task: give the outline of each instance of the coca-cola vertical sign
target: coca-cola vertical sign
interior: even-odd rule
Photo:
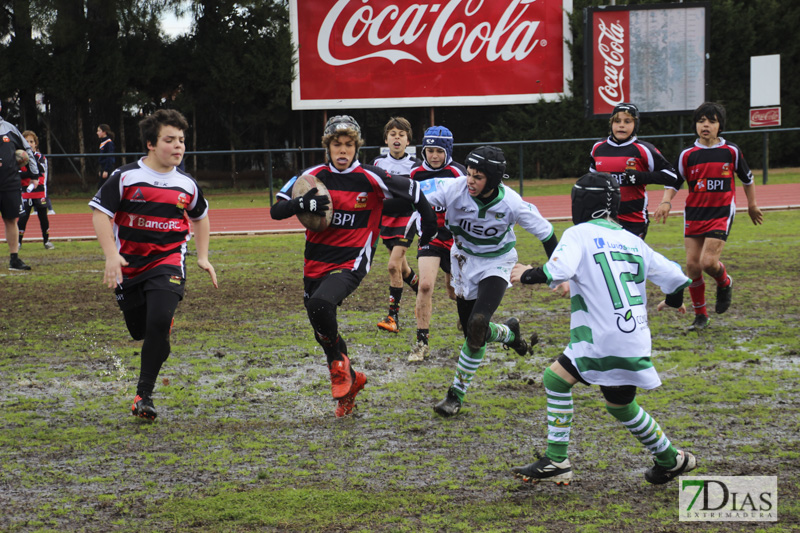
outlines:
[[[616,105],[623,102],[634,102],[644,114],[671,114],[691,112],[706,99],[709,52],[709,2],[656,4],[629,6],[602,6],[584,9],[585,99],[586,115],[590,117],[607,117]]]
[[[629,47],[630,39],[628,11],[595,12],[593,23],[595,29],[592,47],[593,79],[594,114],[610,114],[615,106],[627,101],[626,96],[630,94],[630,58]]]
[[[568,81],[573,77],[567,43],[571,39],[568,17],[572,10],[572,0],[443,0],[426,3],[411,3],[398,0],[290,0],[290,18],[296,63],[296,76],[292,88],[293,109],[315,109],[512,104],[555,100],[568,94]]]

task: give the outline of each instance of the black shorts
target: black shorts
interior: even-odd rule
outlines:
[[[633,234],[638,236],[644,240],[646,236],[649,226],[648,222],[637,223],[624,221],[620,221],[620,225],[626,230]]]
[[[358,287],[363,277],[356,274],[349,270],[343,270],[330,273],[321,278],[310,278],[304,277],[304,305],[306,305],[309,299],[313,297],[332,303],[336,305],[341,305],[345,298],[355,291]]]
[[[723,230],[713,230],[708,232],[700,236],[707,238],[711,238],[718,239],[723,241],[727,241],[729,233]]]
[[[46,198],[31,198],[27,199],[23,199],[23,214],[28,211],[31,207],[38,211],[47,208]]]
[[[428,244],[418,249],[417,258],[424,257],[436,257],[440,258],[440,269],[447,274],[451,274],[450,250],[434,245]]]
[[[396,246],[400,246],[405,248],[409,248],[413,242],[415,233],[412,229],[408,237],[397,237],[389,239],[382,239],[384,244],[387,249],[392,250]]]
[[[116,298],[119,306],[122,311],[128,311],[145,305],[146,301],[146,292],[152,290],[164,290],[177,293],[182,301],[185,289],[185,279],[178,276],[160,275],[147,279],[128,287],[121,289],[118,285],[115,291]]]
[[[0,191],[0,215],[3,219],[12,220],[19,218],[23,211],[23,207],[21,191],[19,188],[15,190],[5,191]]]

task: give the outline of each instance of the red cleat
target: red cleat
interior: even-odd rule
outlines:
[[[158,416],[151,398],[147,397],[144,398],[137,394],[131,407],[131,415],[153,420]]]
[[[343,417],[350,414],[354,408],[356,395],[362,390],[367,382],[366,375],[360,372],[355,372],[356,376],[352,387],[348,394],[339,400],[335,412],[335,417]]]
[[[343,360],[334,360],[330,365],[331,389],[332,395],[334,399],[340,399],[344,397],[349,393],[353,386],[353,379],[351,371],[349,358],[342,353]]]

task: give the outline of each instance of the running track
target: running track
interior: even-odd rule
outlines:
[[[294,216],[280,222],[270,219],[268,208],[214,209],[212,197],[210,217],[212,235],[246,235],[300,232],[303,228]],[[50,236],[52,240],[78,240],[95,238],[91,220],[90,209],[87,205],[87,213],[75,214],[58,214],[50,217]],[[775,210],[800,209],[800,183],[794,184],[756,185],[756,196],[759,207],[763,210]],[[571,216],[570,196],[525,196],[526,200],[536,205],[543,216],[551,220],[569,220]],[[41,239],[41,231],[34,213],[29,221],[25,237],[25,241]],[[672,215],[681,216],[687,191],[682,189],[672,202]],[[662,199],[663,190],[649,190],[650,211],[652,212]],[[737,211],[746,211],[747,200],[740,185],[736,190]],[[0,236],[5,239],[4,230],[0,224]],[[59,209],[56,201],[55,210]]]

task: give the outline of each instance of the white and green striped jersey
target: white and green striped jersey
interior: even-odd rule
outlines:
[[[645,283],[648,278],[668,294],[675,292],[688,286],[690,281],[678,264],[651,249],[643,240],[610,220],[601,219],[573,226],[565,231],[558,246],[543,269],[552,288],[564,281],[569,281],[571,300],[570,341],[564,352],[588,383],[610,386],[630,385],[650,389],[660,386],[661,381],[651,361],[651,338],[646,307],[647,301]]]
[[[515,247],[516,237],[513,228],[516,223],[542,241],[547,240],[554,232],[552,224],[543,217],[535,206],[523,200],[518,193],[500,183],[497,197],[488,203],[483,203],[480,199],[470,196],[467,187],[467,177],[435,179],[422,181],[419,186],[431,205],[447,209],[446,225],[453,235],[455,245],[465,253],[480,257],[498,257],[508,252]]]

